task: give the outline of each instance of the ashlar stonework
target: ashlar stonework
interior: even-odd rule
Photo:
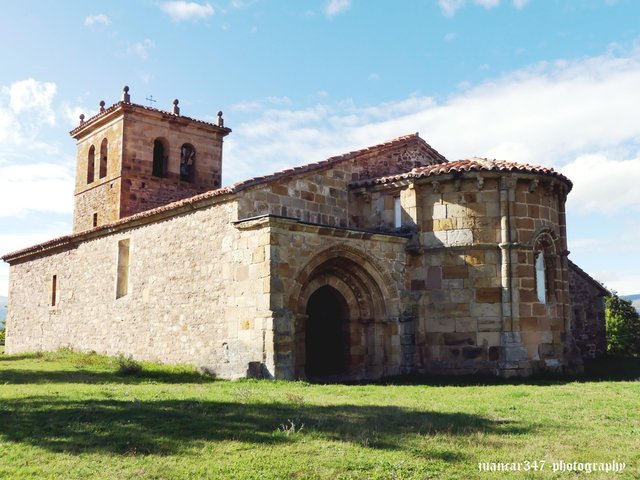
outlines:
[[[65,347],[170,363],[192,363],[226,379],[249,376],[289,379],[371,379],[408,373],[526,375],[542,371],[573,372],[582,370],[582,359],[604,353],[604,317],[601,297],[607,292],[568,259],[565,202],[572,185],[568,179],[549,168],[476,158],[449,162],[415,133],[355,152],[220,188],[223,138],[232,131],[224,126],[221,112],[214,124],[182,116],[175,101],[172,113],[131,103],[127,88],[122,100],[85,121],[70,133],[77,142],[74,233],[3,256],[11,266],[6,345],[7,354]]]

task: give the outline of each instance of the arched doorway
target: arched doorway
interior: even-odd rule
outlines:
[[[305,371],[308,378],[333,376],[345,374],[347,367],[347,352],[349,344],[348,337],[348,306],[343,296],[333,287],[326,285],[317,289],[308,300],[306,311],[307,316],[305,342],[306,357],[305,362]]]
[[[292,377],[301,379],[331,377],[335,380],[355,380],[379,378],[383,376],[396,374],[402,361],[397,323],[390,319],[398,304],[398,294],[393,286],[395,282],[390,273],[379,269],[369,255],[357,249],[343,245],[328,248],[314,256],[300,271],[296,277],[296,286],[290,294],[289,307],[293,315],[291,357]],[[333,322],[327,319],[340,319],[339,325]],[[315,320],[324,318],[325,322]]]

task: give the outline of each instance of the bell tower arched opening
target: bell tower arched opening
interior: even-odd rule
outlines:
[[[305,364],[305,371],[307,378],[343,375],[347,369],[347,359],[349,347],[348,333],[349,321],[348,307],[346,301],[339,291],[328,285],[326,285],[317,289],[308,300],[306,311],[307,316],[306,325],[305,348],[306,355]]]

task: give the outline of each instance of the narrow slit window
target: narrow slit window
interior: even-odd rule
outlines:
[[[107,176],[107,162],[108,142],[106,138],[102,140],[100,151],[100,155],[99,178],[101,179]]]
[[[535,253],[535,267],[536,287],[537,295],[538,299],[541,303],[546,304],[546,277],[545,264],[544,253],[541,251]]]
[[[400,198],[399,196],[395,197],[394,198],[394,227],[397,228],[401,228],[402,226],[402,212]]]
[[[51,305],[52,307],[56,306],[57,286],[57,275],[53,275],[52,277],[51,286]]]
[[[95,157],[95,147],[92,145],[89,150],[88,154],[87,163],[87,184],[93,183],[94,179]]]
[[[130,243],[128,239],[118,241],[118,254],[117,275],[116,298],[120,298],[127,295],[129,290],[129,265]]]
[[[93,226],[94,228],[98,226],[98,213],[94,213],[93,216]]]

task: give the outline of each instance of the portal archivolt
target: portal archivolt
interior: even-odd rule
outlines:
[[[377,378],[385,374],[385,367],[389,362],[392,336],[397,334],[395,324],[388,322],[388,314],[385,306],[384,279],[366,256],[351,249],[334,248],[319,254],[310,261],[297,278],[299,289],[293,293],[290,306],[295,315],[295,346],[294,351],[295,373],[297,378],[317,378],[354,379]]]

